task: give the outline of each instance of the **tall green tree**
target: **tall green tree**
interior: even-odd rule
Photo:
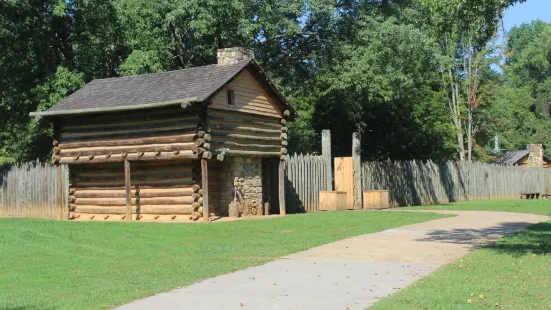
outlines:
[[[551,115],[550,111],[551,85],[551,24],[540,21],[535,21],[531,23],[512,28],[508,34],[509,39],[505,48],[505,62],[503,66],[503,79],[496,91],[492,104],[485,113],[490,137],[497,135],[501,142],[501,147],[506,150],[512,150],[525,149],[527,144],[534,143],[543,144],[547,155],[551,157]],[[493,140],[487,139],[486,148],[490,149],[493,145]]]

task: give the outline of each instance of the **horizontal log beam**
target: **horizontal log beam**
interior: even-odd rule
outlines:
[[[121,146],[143,145],[150,144],[161,144],[174,143],[193,142],[195,134],[178,134],[180,135],[161,136],[149,137],[145,138],[125,139],[104,140],[94,141],[90,141],[67,143],[62,143],[58,145],[62,149],[67,149],[87,147],[98,147]]]
[[[211,134],[216,137],[220,137],[233,138],[250,140],[263,141],[279,141],[281,140],[281,136],[259,136],[245,135],[237,134],[229,132],[216,131],[212,131]]]
[[[91,124],[83,123],[82,125],[62,126],[61,129],[61,133],[84,133],[92,131],[103,132],[111,130],[134,129],[143,129],[147,128],[152,129],[163,126],[171,126],[179,124],[186,124],[195,125],[199,120],[199,116],[191,116],[189,117],[172,117],[162,118],[160,117],[156,119],[140,121],[130,121],[132,122],[125,121],[119,122],[115,121],[109,122],[105,122],[98,124]]]
[[[189,181],[194,180],[195,176],[190,170],[185,172],[179,173],[175,172],[171,173],[169,172],[164,174],[162,173],[142,173],[137,176],[132,173],[132,182],[150,181],[169,180],[180,180]],[[78,183],[79,182],[90,182],[115,181],[124,179],[124,174],[120,175],[111,175],[90,177],[84,176],[79,175],[72,178],[71,181]]]
[[[187,159],[191,160],[199,157],[191,152],[174,154],[171,152],[166,152],[159,155],[147,155],[139,156],[139,154],[128,154],[126,158],[112,156],[108,158],[98,158],[88,159],[87,157],[75,159],[70,157],[65,157],[61,158],[59,162],[62,164],[78,164],[101,163],[122,162],[126,159],[130,161],[160,161],[164,160]]]
[[[133,197],[131,200],[132,205],[171,205],[188,204],[192,204],[195,200],[190,196],[179,197],[175,198],[155,197],[141,197]],[[79,205],[86,205],[109,206],[125,206],[126,202],[124,198],[120,199],[106,198],[78,198],[74,200],[74,204]]]
[[[265,129],[261,128],[244,126],[240,125],[225,125],[213,123],[210,123],[210,129],[213,130],[218,129],[216,130],[231,131],[239,131],[255,133],[263,134],[268,133],[276,134],[280,134],[280,130],[274,129]],[[244,124],[248,124],[245,121]]]
[[[129,111],[112,112],[108,113],[95,114],[77,115],[66,118],[63,119],[63,124],[67,126],[85,124],[100,124],[114,122],[122,122],[130,120],[128,119],[151,120],[173,117],[177,116],[184,117],[199,115],[200,108],[188,107],[190,108],[183,109],[179,106],[172,107],[167,107],[152,109]]]
[[[195,127],[182,125],[182,126],[167,127],[161,128],[157,128],[153,130],[136,130],[134,131],[130,130],[126,132],[108,132],[100,134],[92,134],[88,136],[69,136],[62,137],[63,143],[70,142],[79,142],[87,140],[94,140],[117,139],[144,138],[166,135],[189,134],[193,133]]]
[[[132,189],[131,193],[132,197],[169,197],[192,196],[194,193],[192,189],[187,190],[173,191],[152,192],[138,191]],[[125,191],[108,191],[90,192],[78,191],[74,193],[74,197],[79,198],[125,198]]]
[[[190,175],[184,175],[182,176],[160,176],[148,177],[132,178],[132,185],[134,186],[140,183],[145,182],[165,181],[178,182],[190,182],[195,179]],[[106,184],[113,183],[124,182],[124,178],[75,178],[70,179],[72,183],[77,185],[81,183],[98,183],[105,182]]]
[[[151,192],[155,191],[168,190],[166,191],[184,189],[186,190],[190,188],[195,192],[200,191],[200,186],[196,184],[184,185],[179,184],[175,185],[150,186],[136,186],[133,184],[132,186],[133,190],[147,191],[151,191]],[[70,193],[72,194],[79,191],[100,191],[121,190],[125,190],[125,186],[118,186],[110,187],[106,186],[98,187],[74,187],[76,186],[70,188]]]
[[[177,205],[172,206],[156,205],[143,205],[139,206],[132,206],[132,214],[149,214],[170,215],[174,214],[178,215],[185,214],[190,214],[195,211],[192,205]],[[97,214],[126,214],[126,206],[119,207],[115,206],[106,207],[108,206],[98,206],[76,205],[72,204],[70,207],[73,211],[78,213]]]
[[[177,143],[179,144],[158,145],[160,144],[151,145],[118,147],[114,148],[105,147],[101,147],[90,149],[85,148],[73,149],[62,149],[59,156],[81,156],[94,155],[117,154],[126,153],[149,152],[168,152],[178,150],[182,151],[189,150],[193,150],[194,144],[192,143]]]
[[[266,149],[279,150],[281,147],[278,145],[253,144],[240,143],[229,141],[223,141],[220,140],[216,141],[212,141],[211,143],[211,147],[216,149],[217,148],[221,148],[233,146],[236,147],[255,148]]]
[[[145,176],[166,175],[179,174],[177,175],[186,174],[192,174],[193,170],[191,166],[182,166],[174,165],[174,167],[169,167],[165,168],[162,166],[159,168],[151,167],[137,168],[132,170],[132,177],[139,176]],[[88,168],[85,170],[77,170],[79,166],[75,166],[77,167],[70,172],[76,177],[108,177],[115,176],[124,177],[124,172],[119,169],[103,169],[99,168],[95,170]]]
[[[259,157],[280,157],[280,152],[271,152],[251,151],[230,150],[225,152],[226,155],[242,156]]]
[[[221,115],[217,113],[213,113],[208,116],[209,120],[216,120],[228,122],[248,123],[258,125],[269,127],[279,128],[280,124],[276,121],[271,122],[267,121],[255,120],[230,116]]]
[[[158,185],[156,186],[187,185],[191,185],[195,183],[195,181],[188,181],[184,180],[180,181],[171,179],[171,180],[146,181],[132,181],[132,187],[140,186],[139,187],[147,186],[151,186]],[[116,181],[111,182],[101,181],[96,182],[75,182],[75,186],[86,188],[112,187],[121,187],[124,182]]]

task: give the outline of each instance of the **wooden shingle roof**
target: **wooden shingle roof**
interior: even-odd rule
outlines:
[[[77,91],[64,99],[56,105],[46,111],[30,113],[30,116],[41,117],[55,117],[55,116],[132,110],[181,104],[183,106],[193,102],[202,102],[208,99],[227,84],[245,68],[250,67],[259,77],[260,82],[274,94],[280,103],[288,108],[295,115],[294,110],[273,84],[269,80],[266,75],[253,59],[248,59],[235,64],[223,65],[210,65],[166,72],[125,77],[121,77],[93,80]]]
[[[518,150],[520,151],[516,151],[508,152],[501,157],[496,160],[496,163],[502,165],[512,165],[516,164],[525,157],[529,156],[529,152],[526,150]]]

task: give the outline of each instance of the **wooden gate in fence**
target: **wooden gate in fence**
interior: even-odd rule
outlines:
[[[352,157],[334,157],[334,162],[335,191],[341,191],[347,193],[347,209],[354,209],[354,197],[353,193],[354,189],[354,172],[353,161]]]

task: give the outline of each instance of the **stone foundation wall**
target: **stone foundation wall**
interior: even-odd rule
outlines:
[[[262,215],[262,171],[261,158],[239,157],[233,157],[227,156],[221,166],[220,178],[221,186],[219,203],[222,215],[228,215],[228,210],[230,203],[234,201],[235,190],[237,190],[237,201],[240,207],[240,212],[242,216],[257,215]]]

